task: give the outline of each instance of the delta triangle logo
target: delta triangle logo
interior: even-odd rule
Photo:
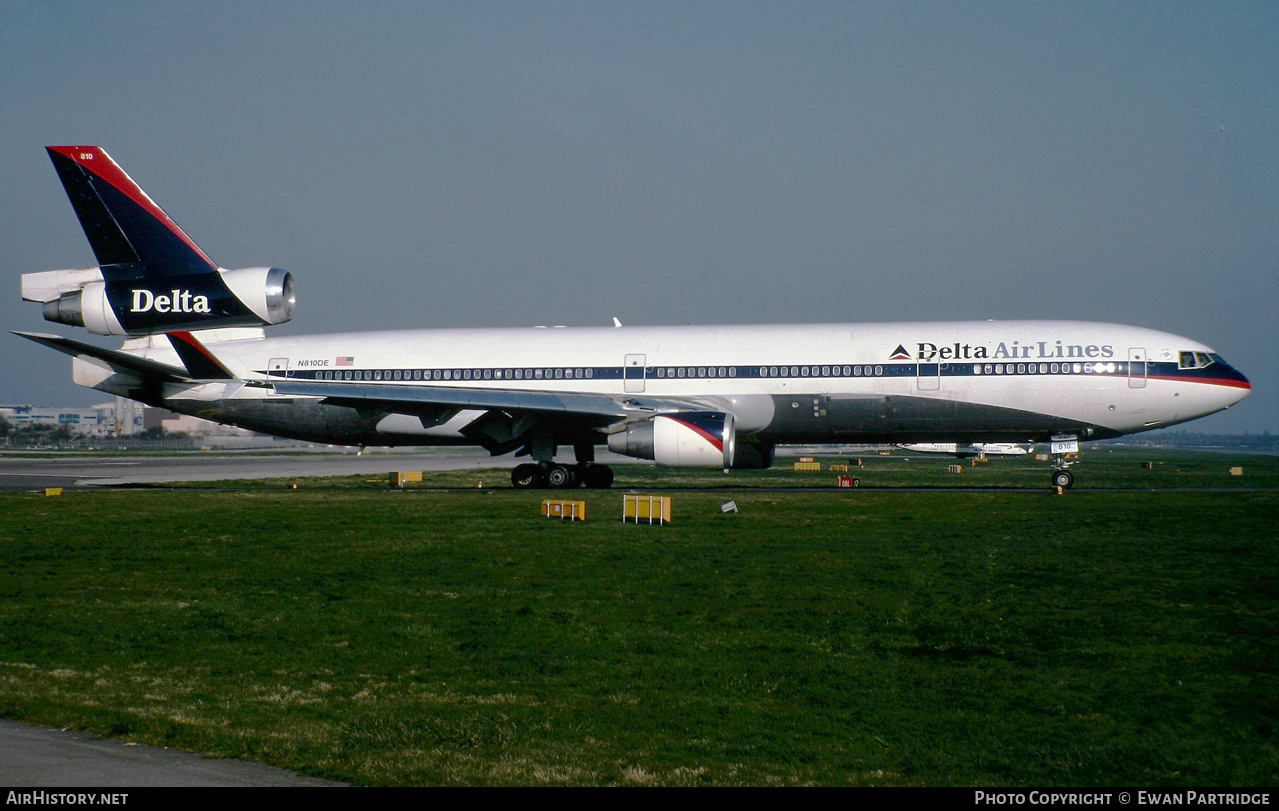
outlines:
[[[890,356],[890,360],[912,360],[911,356],[904,347],[903,345],[899,345]]]

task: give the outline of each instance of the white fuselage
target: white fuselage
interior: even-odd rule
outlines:
[[[1184,353],[1213,354],[1200,342],[1146,328],[1063,320],[750,326],[415,330],[266,338],[254,330],[213,330],[196,334],[227,369],[250,386],[165,384],[164,399],[179,411],[197,402],[207,417],[222,404],[306,399],[276,395],[266,384],[282,381],[318,381],[458,389],[582,393],[695,402],[735,412],[741,435],[764,434],[774,442],[851,441],[870,438],[1034,441],[1060,431],[1108,437],[1174,424],[1226,408],[1248,393],[1247,381],[1217,357],[1208,368],[1182,369]],[[462,441],[461,429],[477,415],[463,411],[438,426],[383,413],[372,425],[390,444]],[[172,348],[162,339],[140,339],[124,349],[161,362],[178,364]],[[110,390],[109,379],[80,381]]]

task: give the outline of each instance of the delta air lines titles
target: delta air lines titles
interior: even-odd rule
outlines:
[[[998,342],[993,348],[984,344],[951,343],[941,344],[926,342],[917,342],[916,360],[923,362],[961,360],[1006,359],[1108,359],[1114,357],[1114,347],[1110,344],[1067,344],[1059,339],[1054,342],[1039,341],[1022,344],[1018,341]],[[899,346],[893,357],[904,354],[904,348]]]

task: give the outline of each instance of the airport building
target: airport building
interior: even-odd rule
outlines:
[[[51,428],[67,427],[72,433],[94,436],[111,436],[132,434],[142,431],[143,405],[123,399],[123,407],[117,408],[117,403],[108,403],[85,407],[49,407],[25,405],[0,405],[0,414],[9,424],[12,431],[19,431],[33,426]]]
[[[11,431],[21,431],[32,426],[51,428],[66,427],[73,435],[99,437],[132,436],[160,426],[167,434],[180,432],[196,436],[249,436],[252,432],[193,417],[181,415],[164,409],[150,408],[123,397],[115,401],[87,407],[48,407],[25,405],[0,405],[0,415],[9,423]]]

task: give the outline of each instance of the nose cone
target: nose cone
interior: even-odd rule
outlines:
[[[1220,358],[1219,356],[1215,356],[1216,363],[1208,370],[1214,373],[1213,382],[1219,385],[1222,408],[1227,408],[1244,399],[1251,392],[1251,385],[1249,381],[1243,374]]]

